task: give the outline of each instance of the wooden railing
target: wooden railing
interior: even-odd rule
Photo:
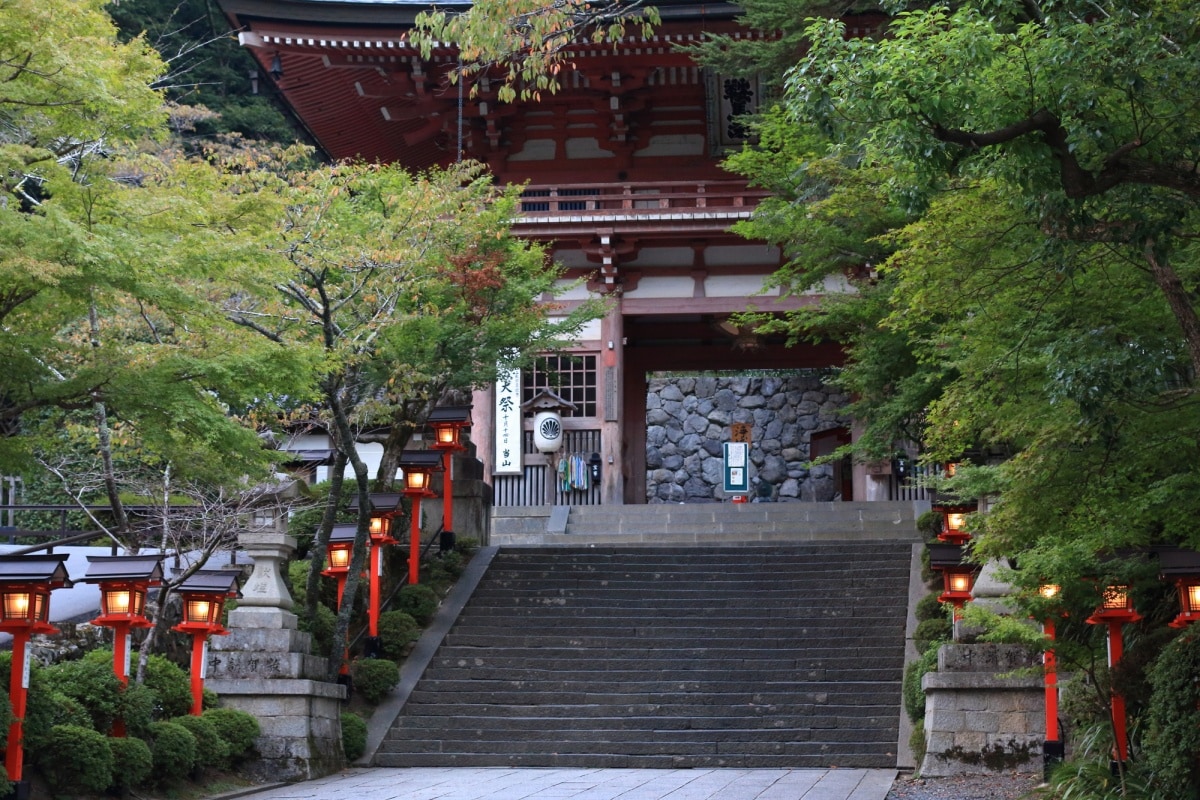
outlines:
[[[552,185],[531,185],[522,193],[521,208],[522,215],[537,217],[548,215],[627,214],[675,209],[731,209],[752,208],[769,193],[763,190],[751,188],[738,181],[710,181],[705,182],[615,183]]]

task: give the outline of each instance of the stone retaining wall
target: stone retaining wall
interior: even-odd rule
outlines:
[[[758,496],[757,486],[766,483],[772,500],[783,501],[827,501],[839,499],[832,466],[809,467],[811,434],[850,425],[850,419],[841,413],[849,398],[826,385],[826,373],[809,370],[760,376],[651,376],[647,397],[647,503],[713,502],[723,500],[723,443],[731,440],[731,423],[751,424],[751,496]]]

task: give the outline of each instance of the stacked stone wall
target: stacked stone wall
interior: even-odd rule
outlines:
[[[751,496],[781,501],[828,501],[840,498],[831,465],[810,466],[810,439],[814,433],[849,426],[851,420],[841,412],[849,399],[828,384],[829,374],[819,371],[803,371],[756,376],[682,375],[655,375],[650,378],[647,399],[647,503],[716,502],[726,499],[723,490],[723,443],[731,441],[731,424],[744,423],[751,425]]]

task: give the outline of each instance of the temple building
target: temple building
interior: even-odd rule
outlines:
[[[405,39],[416,15],[430,4],[403,0],[219,0],[245,46],[322,150],[332,159],[383,160],[420,170],[468,158],[486,164],[498,182],[526,185],[517,234],[544,243],[576,287],[559,299],[569,304],[592,294],[610,298],[609,312],[586,329],[571,354],[544,359],[516,381],[475,395],[472,437],[498,505],[631,504],[728,500],[712,477],[721,442],[739,433],[750,440],[756,496],[779,500],[888,499],[896,484],[885,470],[843,463],[810,470],[806,462],[851,439],[854,425],[834,407],[846,400],[824,387],[822,377],[843,359],[837,343],[784,347],[782,341],[729,323],[729,314],[745,310],[781,311],[819,302],[824,293],[848,288],[842,281],[785,299],[763,281],[782,265],[779,249],[732,234],[729,227],[749,217],[764,193],[721,168],[723,156],[746,142],[740,117],[757,109],[762,89],[754,80],[724,76],[695,64],[684,47],[709,32],[759,35],[738,26],[734,4],[683,0],[657,2],[662,22],[648,39],[633,35],[614,45],[582,44],[572,50],[557,92],[535,100],[499,101],[499,81],[477,76],[473,91],[446,79],[459,62],[454,45],[440,45],[426,59]],[[533,446],[531,417],[511,411],[547,388],[569,403],[562,416],[564,447],[557,455],[543,455]]]

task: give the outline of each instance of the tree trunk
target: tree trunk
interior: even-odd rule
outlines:
[[[1166,256],[1156,251],[1154,239],[1147,239],[1144,245],[1143,252],[1156,284],[1164,296],[1182,332],[1189,356],[1193,381],[1200,380],[1200,319],[1177,272],[1172,268]]]

